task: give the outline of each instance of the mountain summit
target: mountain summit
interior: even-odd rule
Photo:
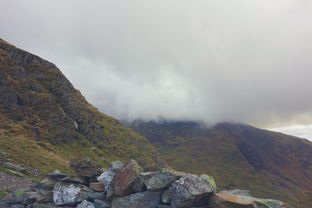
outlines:
[[[158,157],[153,146],[143,137],[131,130],[120,125],[117,120],[98,111],[95,107],[88,103],[78,90],[76,90],[73,86],[55,65],[37,56],[17,48],[0,39],[0,150],[7,155],[18,164],[38,169],[45,173],[51,171],[56,168],[70,171],[67,161],[72,158],[86,156],[90,157],[105,165],[116,159],[124,161],[134,158],[146,169],[155,169],[159,164]]]

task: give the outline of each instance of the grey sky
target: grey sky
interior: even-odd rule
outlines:
[[[2,0],[0,16],[0,37],[24,49],[32,52],[55,63],[78,89],[86,96],[89,101],[101,110],[118,118],[137,118],[154,119],[161,116],[171,119],[196,119],[210,122],[227,121],[238,121],[264,127],[279,127],[297,124],[312,124],[312,69],[312,2],[308,0],[205,0],[140,0],[83,1],[79,0]]]

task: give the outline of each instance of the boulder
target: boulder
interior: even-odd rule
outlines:
[[[165,190],[162,194],[161,198],[161,202],[165,204],[170,204],[171,202],[171,198],[170,191],[169,190]]]
[[[52,190],[54,187],[54,186],[58,181],[55,179],[51,178],[47,178],[43,180],[42,180],[39,185],[35,185],[39,188],[42,189]]]
[[[77,204],[87,198],[83,197],[82,196],[82,191],[81,187],[75,184],[63,184],[59,182],[60,183],[56,183],[54,188],[53,191],[53,200],[55,204],[55,205],[59,206],[60,205],[73,205]]]
[[[122,196],[127,195],[133,193],[133,191],[131,188],[132,184],[138,176],[143,170],[141,166],[134,160],[130,160],[121,170],[117,172],[111,183],[111,186],[109,191],[108,189],[107,197],[109,198],[113,196]]]
[[[104,200],[102,200],[96,199],[95,201],[94,199],[94,204],[95,208],[110,208],[111,206],[111,205],[108,201]]]
[[[104,171],[97,179],[97,181],[103,183],[105,188],[105,191],[108,191],[110,188],[111,183],[113,179],[117,172],[121,170],[124,165],[122,162],[118,161],[113,161],[115,162],[111,162],[109,166],[109,169]]]
[[[145,192],[141,192],[122,197],[115,198],[113,199],[111,208],[156,208],[160,200],[161,193],[159,192],[151,192],[147,191]]]
[[[121,170],[124,165],[121,161],[114,161],[110,163],[109,169],[114,172],[119,172],[117,171]]]
[[[105,187],[103,183],[99,182],[92,182],[90,183],[89,184],[89,188],[92,189],[92,190],[97,192],[101,192],[105,191]]]
[[[43,203],[45,204],[37,203],[37,202],[33,204],[27,206],[27,208],[58,208],[52,203]],[[65,208],[64,206],[63,208]]]
[[[186,174],[184,173],[175,171],[168,169],[167,169],[164,168],[159,171],[155,173],[145,181],[145,185],[147,189],[148,190],[155,191],[169,187],[172,182],[178,179],[184,175]]]
[[[199,206],[204,205],[208,203],[208,197],[213,191],[213,186],[206,180],[195,175],[192,175],[188,174],[179,179],[179,180],[175,181],[169,189],[171,197],[171,206],[174,208],[182,208],[194,206]]]
[[[217,187],[215,181],[213,177],[206,174],[203,174],[199,176],[199,177],[208,181],[211,185],[214,191],[216,191]]]
[[[111,183],[116,174],[115,172],[109,169],[109,170],[104,171],[97,179],[97,181],[102,183],[104,185],[105,189],[105,191],[108,191],[111,185]]]
[[[78,204],[76,208],[95,208],[94,204],[86,200],[84,200],[84,201],[79,204]]]
[[[260,199],[248,196],[239,195],[235,194],[226,194],[218,193],[211,195],[211,196],[209,200],[209,204],[211,208],[291,208],[289,205],[283,202],[277,200],[265,199]]]
[[[60,172],[59,170],[56,170],[50,173],[48,173],[48,177],[54,179],[62,179],[68,177],[68,175]]]
[[[146,190],[145,182],[153,175],[156,173],[154,172],[143,172],[145,173],[140,173],[133,183],[132,188],[134,192],[142,192]]]
[[[102,171],[102,166],[95,161],[88,157],[84,157],[86,158],[77,158],[70,161],[70,166],[75,172],[78,176],[86,177],[90,178],[100,175]]]

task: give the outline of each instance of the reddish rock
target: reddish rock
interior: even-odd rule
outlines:
[[[118,172],[117,173],[112,181],[111,186],[111,190],[108,191],[107,195],[108,197],[115,196],[122,196],[127,195],[133,192],[131,188],[132,183],[133,183],[138,176],[144,170],[138,164],[135,160],[130,160],[128,164],[127,164]]]
[[[89,184],[89,188],[95,191],[99,192],[103,192],[105,191],[105,187],[103,183],[99,182],[92,182]]]

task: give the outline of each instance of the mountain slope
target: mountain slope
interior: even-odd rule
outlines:
[[[89,156],[106,166],[110,161],[118,159],[126,161],[131,158],[136,159],[145,169],[155,169],[159,164],[157,153],[154,148],[145,138],[131,130],[122,126],[117,120],[102,113],[86,101],[79,91],[75,89],[72,85],[55,65],[23,50],[19,49],[0,39],[0,151],[5,152],[14,163],[39,169],[43,174],[57,168],[69,172],[68,160],[74,157]],[[7,167],[0,166],[0,170],[6,171]]]
[[[269,197],[286,201],[296,207],[300,207],[305,208],[310,207],[312,199],[312,143],[308,141],[279,133],[263,130],[246,125],[238,124],[222,123],[210,128],[201,123],[195,122],[166,122],[168,121],[158,122],[151,121],[149,122],[136,121],[128,125],[143,135],[148,139],[156,146],[165,162],[172,167],[181,171],[192,172],[196,173],[205,172],[213,176],[221,189],[230,188],[250,189],[256,196],[263,197]]]

